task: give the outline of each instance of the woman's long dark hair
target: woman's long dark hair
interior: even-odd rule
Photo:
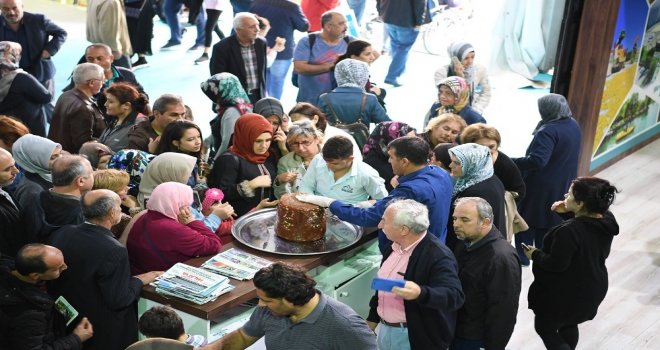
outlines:
[[[163,132],[157,149],[155,153],[157,155],[167,152],[183,153],[200,159],[201,157],[203,146],[203,139],[201,130],[195,123],[185,120],[179,120],[168,124],[168,125]],[[183,136],[185,132],[192,128],[196,129],[202,139],[202,146],[198,152],[188,153],[190,152],[185,152],[174,146],[173,141],[179,141]]]
[[[372,44],[366,41],[362,40],[355,40],[348,43],[346,52],[342,55],[338,56],[335,62],[335,65],[345,59],[350,58],[354,55],[354,56],[358,56],[368,47],[372,46]]]

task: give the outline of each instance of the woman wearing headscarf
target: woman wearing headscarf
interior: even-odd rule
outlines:
[[[181,153],[167,152],[157,156],[149,163],[139,185],[138,205],[143,208],[147,207],[151,196],[154,189],[159,185],[166,182],[177,182],[182,184],[186,184],[192,189],[195,185],[191,183],[196,180],[194,169],[195,169],[197,160],[195,157]],[[215,207],[210,215],[206,216],[202,215],[200,206],[190,208],[196,220],[202,220],[211,231],[215,232],[221,224],[223,220],[230,218],[234,212],[230,205],[223,205]]]
[[[217,156],[223,153],[228,149],[236,120],[242,115],[252,112],[253,106],[250,101],[238,78],[230,73],[220,73],[212,76],[201,84],[201,88],[204,93],[213,103],[217,105],[217,116],[210,122],[213,139],[213,145],[209,145],[215,153],[209,153]]]
[[[216,254],[223,247],[220,239],[200,221],[196,220],[190,208],[193,201],[193,191],[189,186],[176,182],[166,182],[157,186],[153,191],[147,205],[147,211],[135,219],[127,237],[123,237],[126,241],[126,246],[128,251],[132,276],[150,271],[163,271],[168,269],[178,262],[183,262],[194,257]]]
[[[209,187],[218,188],[224,192],[226,201],[233,206],[237,215],[241,216],[257,206],[262,200],[275,199],[271,189],[277,173],[276,162],[268,150],[273,137],[272,126],[265,118],[257,114],[248,113],[238,118],[235,126],[232,146],[217,158],[208,180]]]
[[[13,145],[12,150],[12,154],[15,161],[24,171],[25,176],[18,187],[15,192],[15,198],[19,204],[19,208],[29,204],[23,201],[32,197],[31,194],[49,190],[52,186],[51,170],[52,164],[61,154],[62,149],[60,144],[54,142],[46,138],[30,134],[26,134],[18,139]]]
[[[99,142],[95,141],[90,141],[83,144],[78,152],[79,155],[86,157],[89,161],[91,165],[94,170],[99,170],[108,169],[108,165],[114,153],[109,147]]]
[[[368,128],[371,123],[377,124],[377,123],[391,120],[374,95],[366,93],[365,86],[369,78],[369,67],[367,63],[357,60],[348,58],[341,61],[335,67],[334,73],[338,86],[330,92],[320,96],[318,106],[325,114],[331,124],[350,124],[360,121],[365,124]]]
[[[385,181],[385,185],[388,193],[394,189],[390,182],[394,176],[391,164],[389,163],[388,144],[392,141],[400,137],[407,136],[415,136],[415,128],[405,123],[396,121],[383,122],[378,123],[371,133],[363,150],[364,158],[364,162],[374,168]]]
[[[480,197],[487,201],[492,207],[494,218],[493,222],[502,235],[503,239],[506,239],[504,187],[500,180],[495,176],[491,154],[487,147],[472,143],[455,146],[448,150],[451,161],[449,165],[451,175],[454,181],[454,185],[452,193],[452,204],[457,198],[468,197]],[[453,206],[450,211],[446,244],[453,251],[458,241],[455,234],[452,221],[453,211]]]
[[[451,44],[447,50],[452,62],[441,67],[435,72],[434,79],[436,86],[443,80],[451,76],[457,76],[465,79],[469,87],[471,99],[470,106],[479,113],[483,113],[484,109],[488,106],[491,96],[491,90],[486,67],[482,65],[474,63],[475,55],[475,50],[473,46],[466,42],[457,42]]]
[[[470,92],[468,84],[466,80],[460,77],[453,76],[443,80],[437,85],[438,91],[438,101],[432,105],[424,120],[425,127],[430,119],[445,113],[451,113],[456,114],[462,117],[468,125],[476,123],[487,123],[483,116],[469,105],[470,97]]]
[[[29,128],[31,133],[40,136],[46,136],[46,119],[44,106],[50,102],[52,98],[51,94],[38,80],[28,73],[19,68],[22,49],[20,44],[9,41],[0,41],[0,114],[10,115],[19,119]]]
[[[125,149],[117,152],[111,157],[107,167],[110,169],[114,169],[123,171],[129,173],[129,189],[128,193],[133,196],[137,197],[141,180],[149,163],[155,158],[155,156],[146,152],[138,150]]]
[[[534,137],[528,147],[524,157],[511,159],[519,168],[526,186],[526,195],[518,205],[519,212],[530,228],[526,231],[516,234],[515,239],[519,256],[523,265],[529,265],[529,261],[525,255],[521,243],[541,249],[544,236],[548,229],[561,223],[561,218],[547,209],[567,191],[572,180],[576,177],[581,143],[581,133],[579,125],[573,117],[567,101],[563,96],[551,93],[542,97],[538,101],[538,107],[541,119],[533,132]]]

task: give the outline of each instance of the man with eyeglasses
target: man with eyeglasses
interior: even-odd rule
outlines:
[[[103,116],[96,102],[93,98],[101,89],[106,80],[102,67],[92,63],[81,63],[74,69],[73,76],[74,88],[63,93],[59,98],[56,104],[50,129],[48,134],[48,138],[62,145],[62,149],[71,153],[77,153],[83,143],[94,140],[100,136],[106,126]]]

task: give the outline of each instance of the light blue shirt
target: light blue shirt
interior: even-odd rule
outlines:
[[[329,168],[320,153],[313,159],[308,168],[300,183],[299,192],[310,193],[340,200],[351,204],[355,204],[370,199],[382,199],[388,195],[383,179],[379,175],[377,171],[367,164],[363,162],[353,160],[350,171],[335,182],[334,173]]]
[[[206,217],[204,216],[202,212],[192,207],[190,207],[192,215],[195,219],[203,222],[205,226],[213,232],[215,232],[218,228],[222,222],[222,219],[213,213]]]

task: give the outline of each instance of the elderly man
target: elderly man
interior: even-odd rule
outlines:
[[[94,95],[100,110],[105,116],[106,110],[105,104],[106,97],[103,91],[115,82],[127,82],[132,84],[142,93],[144,93],[143,88],[136,78],[134,74],[131,70],[124,67],[116,66],[113,62],[114,58],[111,47],[102,43],[96,43],[88,46],[85,50],[84,58],[80,61],[97,64],[102,67],[105,77],[105,81],[100,91]],[[74,85],[72,80],[62,91],[67,91],[73,89]]]
[[[94,43],[102,43],[107,45],[111,48],[114,61],[116,65],[131,69],[131,63],[129,58],[133,53],[129,36],[124,5],[122,0],[88,0],[87,5],[87,17],[86,29],[87,41]]]
[[[0,0],[0,9],[2,13],[0,20],[0,41],[12,41],[21,44],[23,51],[19,65],[23,69],[32,75],[44,85],[53,96],[55,96],[54,78],[55,74],[55,67],[51,57],[57,53],[67,37],[67,32],[42,15],[24,12],[23,0]],[[46,108],[49,121],[52,113],[52,105]]]
[[[11,153],[0,147],[0,226],[2,229],[0,232],[0,253],[8,256],[13,257],[22,244],[23,226],[21,223],[19,209],[15,200],[6,192],[1,188],[11,185],[14,181],[19,173]]]
[[[384,184],[384,180],[379,176],[378,172],[369,165],[359,160],[354,159],[353,152],[353,145],[349,137],[341,136],[335,136],[326,140],[323,146],[321,154],[316,156],[310,164],[300,183],[300,192],[317,194],[337,199],[352,204],[357,204],[371,199],[379,200],[387,196],[387,191]]]
[[[420,138],[413,136],[405,136],[392,141],[388,146],[389,159],[394,173],[396,185],[393,191],[386,197],[376,202],[371,208],[361,208],[330,198],[312,195],[299,195],[300,200],[329,208],[331,212],[342,220],[364,227],[375,227],[380,221],[389,202],[396,198],[412,199],[427,206],[429,213],[429,232],[444,242],[446,237],[446,224],[448,220],[451,200],[452,182],[447,172],[437,167],[428,165],[427,160],[429,152],[429,145]],[[390,242],[381,231],[379,235],[379,246],[382,253]]]
[[[515,327],[521,284],[521,268],[516,251],[502,236],[493,223],[493,212],[489,202],[478,197],[464,197],[456,200],[453,216],[454,233],[464,242],[456,247],[455,254],[459,267],[459,275],[465,295],[465,304],[458,312],[455,337],[449,349],[505,349]]]
[[[378,272],[378,278],[405,280],[404,287],[395,287],[390,291],[378,291],[370,303],[371,309],[368,319],[371,328],[375,329],[379,321],[378,343],[380,350],[424,349],[446,349],[453,337],[457,310],[463,305],[464,297],[458,275],[456,261],[451,251],[435,236],[426,234],[429,226],[428,211],[426,206],[413,200],[393,200],[388,206],[378,227],[382,229],[387,238],[394,243],[384,251],[383,262]]]
[[[296,102],[309,102],[318,106],[318,98],[321,94],[331,91],[333,87],[333,68],[337,57],[345,53],[349,42],[355,39],[345,34],[348,28],[344,15],[335,11],[328,11],[322,15],[321,20],[322,30],[304,37],[297,43],[294,53],[294,70],[298,75],[298,85],[299,89]]]
[[[323,294],[315,288],[316,282],[299,268],[277,262],[258,271],[253,280],[259,300],[259,304],[247,323],[242,327],[201,350],[238,349],[245,349],[255,343],[259,338],[265,337],[266,348],[273,350],[344,349],[349,350],[376,350],[376,336],[368,327],[365,321],[349,307]]]
[[[183,101],[180,96],[169,94],[164,94],[157,99],[153,105],[153,114],[148,119],[135,124],[128,133],[128,149],[137,149],[154,154],[159,144],[161,134],[170,123],[179,120],[185,119],[185,109]]]
[[[65,225],[83,223],[84,219],[81,211],[80,200],[82,194],[92,189],[94,183],[93,170],[88,160],[81,156],[66,155],[59,158],[53,162],[52,171],[52,180],[53,188],[48,191],[43,191],[39,193],[32,193],[25,203],[31,203],[22,207],[21,214],[21,219],[24,224],[24,229],[27,234],[25,243],[45,242],[50,234]]]
[[[70,334],[66,335],[65,320],[57,313],[53,298],[45,292],[45,282],[57,279],[67,268],[61,251],[54,247],[41,244],[29,244],[21,248],[18,252],[15,259],[15,267],[9,267],[7,263],[0,267],[0,302],[2,306],[3,325],[0,329],[0,349],[66,349],[77,350],[82,349],[83,343],[93,336],[93,326],[84,316]]]
[[[62,149],[71,153],[76,153],[85,142],[93,140],[101,135],[106,125],[102,114],[93,98],[101,89],[105,80],[103,69],[98,65],[90,63],[83,63],[76,66],[73,73],[74,88],[63,93],[59,98],[56,104],[50,129],[48,134],[48,138],[60,144]]]
[[[258,20],[253,13],[241,12],[235,15],[233,22],[234,34],[223,39],[214,45],[209,65],[211,75],[224,72],[231,73],[239,79],[252,104],[266,96],[266,56],[267,44],[264,38],[258,37],[259,29]]]
[[[93,190],[84,194],[81,199],[82,210],[86,221],[82,224],[66,226],[51,235],[49,243],[60,249],[68,260],[68,272],[54,282],[48,292],[55,297],[64,296],[81,315],[86,315],[94,326],[94,337],[85,344],[85,350],[111,350],[124,349],[138,339],[137,315],[134,306],[139,297],[142,286],[152,282],[162,272],[149,272],[131,278],[127,249],[115,239],[110,228],[121,221],[121,198],[110,190]]]

